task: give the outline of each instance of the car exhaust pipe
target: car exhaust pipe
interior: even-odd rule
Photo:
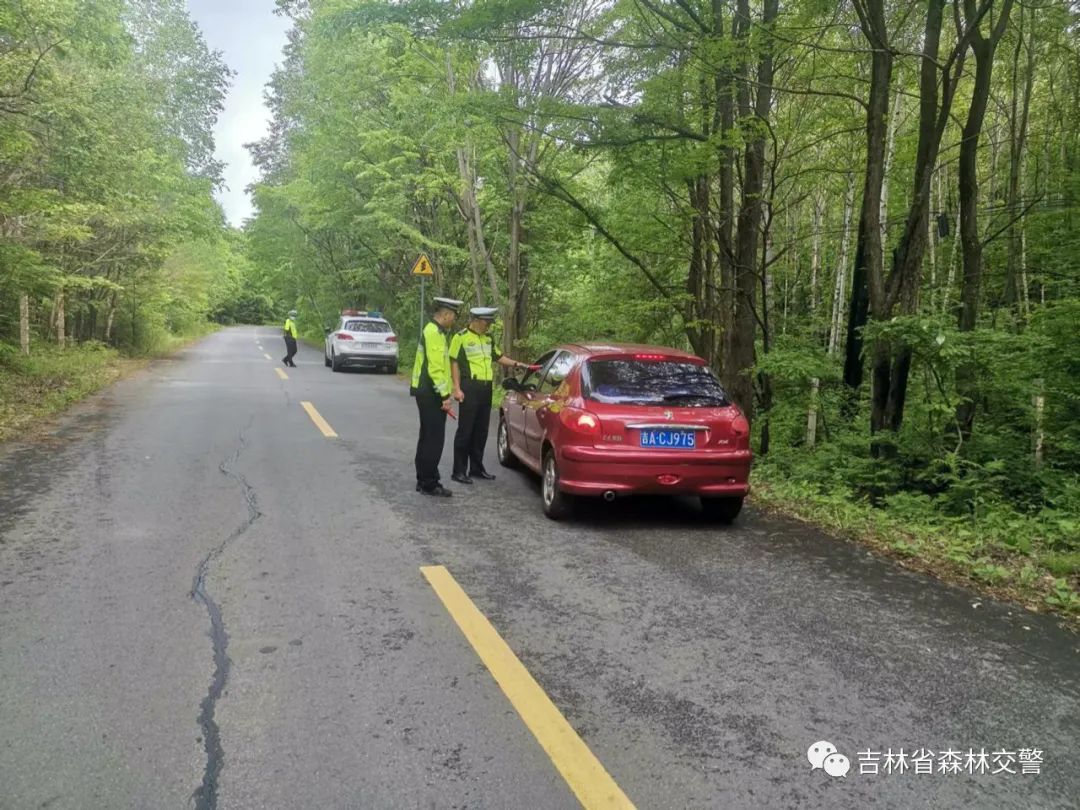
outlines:
[[[607,502],[612,502],[616,499],[616,495],[614,491],[608,490],[603,493],[603,499]]]

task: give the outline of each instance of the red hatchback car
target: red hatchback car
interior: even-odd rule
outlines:
[[[507,392],[500,409],[497,446],[499,462],[509,468],[520,462],[541,476],[544,514],[557,520],[570,514],[575,496],[602,496],[609,501],[623,494],[688,494],[700,496],[704,513],[726,523],[734,520],[749,489],[751,459],[749,422],[729,399],[705,360],[683,351],[653,346],[590,344],[560,346],[537,360],[539,370],[502,383]]]

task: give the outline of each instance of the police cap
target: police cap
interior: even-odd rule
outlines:
[[[473,307],[470,311],[471,316],[473,319],[491,322],[495,321],[498,312],[497,308],[491,307]]]
[[[444,297],[433,297],[432,303],[435,310],[446,309],[458,313],[464,303],[463,301]]]

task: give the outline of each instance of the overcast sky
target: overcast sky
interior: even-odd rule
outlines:
[[[238,227],[252,212],[250,200],[243,189],[258,176],[243,145],[263,137],[267,130],[268,112],[263,103],[263,88],[275,66],[279,62],[289,26],[289,20],[274,14],[275,0],[186,0],[191,13],[201,29],[210,48],[222,51],[227,64],[236,73],[215,133],[217,158],[226,164],[224,174],[226,186],[218,195],[230,223]]]

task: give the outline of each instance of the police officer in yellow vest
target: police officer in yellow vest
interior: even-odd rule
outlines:
[[[435,310],[430,321],[424,326],[415,359],[410,392],[416,399],[419,414],[420,428],[415,458],[417,482],[416,489],[424,494],[448,498],[452,493],[441,485],[438,467],[444,446],[446,415],[451,412],[452,393],[449,358],[449,334],[463,301],[437,297],[432,300]]]
[[[489,428],[492,405],[494,364],[515,368],[530,368],[528,364],[514,360],[501,354],[487,333],[496,316],[497,309],[488,307],[471,308],[471,320],[468,327],[454,335],[449,350],[455,397],[460,403],[459,420],[454,443],[454,464],[452,480],[464,484],[473,484],[473,477],[492,480],[496,477],[485,470],[483,459]]]
[[[284,324],[284,337],[286,345],[287,354],[283,359],[283,363],[288,367],[296,367],[293,358],[297,352],[297,344],[298,332],[295,320],[297,316],[296,310],[291,310]]]

